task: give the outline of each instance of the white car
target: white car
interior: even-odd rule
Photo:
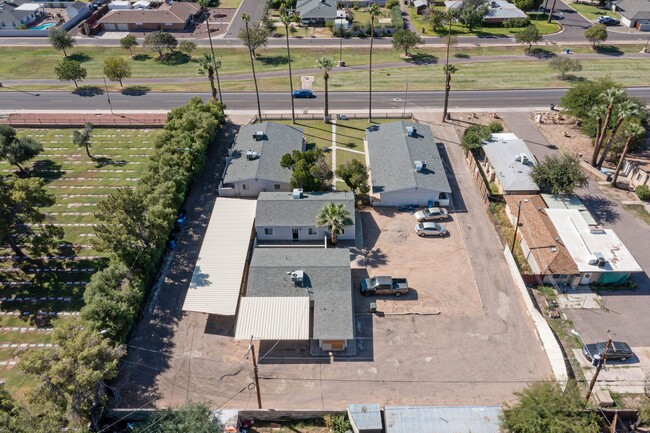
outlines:
[[[448,218],[448,213],[446,209],[442,208],[434,207],[426,208],[422,210],[418,211],[414,214],[417,221],[422,222],[427,221],[442,220]]]
[[[440,224],[432,222],[422,222],[424,223],[419,223],[415,225],[415,230],[418,236],[422,237],[429,236],[433,236],[444,237],[447,233],[445,227]]]

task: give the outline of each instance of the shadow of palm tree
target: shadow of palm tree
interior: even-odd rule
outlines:
[[[614,203],[606,198],[593,195],[588,195],[580,197],[583,203],[589,212],[599,224],[606,223],[610,224],[616,222],[619,218],[619,213],[614,208]]]

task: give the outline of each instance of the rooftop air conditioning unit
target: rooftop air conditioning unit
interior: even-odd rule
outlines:
[[[251,149],[248,149],[246,153],[246,158],[249,160],[253,160],[258,158],[259,157],[259,153]]]
[[[298,287],[302,287],[304,278],[304,271],[302,270],[298,270],[294,271],[288,272],[287,273],[291,278],[294,285]]]
[[[411,137],[415,137],[417,134],[417,128],[414,126],[410,126],[406,127],[407,136]]]
[[[253,134],[253,139],[257,140],[255,141],[260,141],[265,139],[265,135],[264,131],[258,131],[254,133]]]
[[[299,188],[295,188],[292,192],[292,198],[295,199],[299,199],[303,198],[303,189]]]
[[[607,261],[602,253],[598,252],[594,252],[594,256],[596,257],[597,266],[600,267],[604,267]]]
[[[414,161],[416,173],[417,172],[422,172],[423,169],[426,168],[426,162],[424,161]]]

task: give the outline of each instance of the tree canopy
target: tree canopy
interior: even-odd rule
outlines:
[[[543,191],[554,194],[563,195],[572,194],[575,189],[585,187],[588,183],[588,179],[583,172],[578,158],[568,153],[564,152],[560,155],[552,155],[545,157],[542,163],[533,166],[530,174],[533,180]]]
[[[104,63],[103,71],[107,78],[112,81],[118,81],[122,87],[123,85],[122,80],[131,77],[131,68],[127,60],[122,57],[114,56],[105,58]]]
[[[350,212],[346,210],[343,204],[329,203],[323,206],[316,219],[316,225],[325,227],[330,232],[331,240],[334,245],[337,241],[337,236],[344,233],[344,230],[346,226],[352,225],[353,222],[351,218]]]
[[[483,18],[487,15],[489,8],[485,1],[486,0],[464,0],[459,10],[458,19],[461,23],[467,27],[469,31],[472,31],[474,27],[478,27],[482,24]]]
[[[55,66],[55,73],[57,77],[60,81],[73,81],[76,87],[78,87],[78,81],[81,81],[86,78],[87,74],[86,68],[82,67],[80,62],[73,60],[65,58],[59,64]]]
[[[560,73],[560,78],[565,80],[567,72],[579,72],[583,70],[582,65],[579,59],[573,59],[568,57],[564,57],[556,56],[549,60],[548,64],[552,68],[556,70]]]
[[[120,39],[120,43],[121,47],[127,50],[129,50],[130,55],[133,56],[133,51],[132,51],[134,47],[138,46],[138,44],[137,40],[134,35],[130,34]]]
[[[422,38],[416,33],[408,30],[398,29],[394,34],[392,38],[392,42],[394,49],[399,50],[403,50],[406,56],[408,56],[411,49],[415,48],[422,43]]]
[[[586,81],[578,83],[567,91],[562,97],[560,101],[563,111],[572,116],[581,120],[582,124],[581,128],[583,132],[591,136],[596,135],[596,121],[592,114],[593,108],[602,103],[602,99],[598,96],[610,88],[621,89],[620,85],[609,78],[601,78],[594,81]]]
[[[505,408],[501,424],[502,429],[514,433],[600,433],[601,429],[599,425],[597,416],[591,411],[586,411],[584,400],[574,382],[569,382],[565,390],[556,382],[535,382],[522,391],[515,393],[519,401],[515,404]]]
[[[356,159],[351,159],[342,164],[339,165],[336,170],[336,176],[342,179],[347,186],[355,193],[367,194],[369,191],[368,178],[369,180],[369,173],[365,164]]]
[[[585,37],[588,41],[592,43],[592,48],[595,48],[596,44],[606,41],[608,37],[607,27],[603,24],[595,24],[590,27],[586,29],[584,33]]]
[[[42,145],[31,137],[18,137],[14,128],[3,124],[0,127],[0,157],[7,160],[10,164],[14,165],[20,170],[22,174],[27,175],[27,171],[20,165],[27,162],[35,157],[43,151]]]
[[[488,126],[480,125],[472,125],[466,129],[461,140],[461,145],[464,149],[469,150],[475,150],[480,148],[482,142],[490,139],[492,132]]]
[[[529,52],[532,48],[532,44],[534,43],[536,44],[542,40],[542,36],[537,27],[533,25],[529,25],[522,30],[516,33],[515,38],[516,42],[522,44],[529,44],[525,51]]]
[[[281,167],[292,169],[292,176],[290,182],[290,188],[302,188],[306,191],[329,191],[331,188],[331,181],[333,177],[333,173],[326,161],[323,151],[319,148],[302,152],[295,150],[290,154],[286,154],[281,158]]]
[[[162,31],[155,31],[146,35],[144,41],[144,46],[148,48],[152,51],[158,53],[158,59],[162,59],[162,58],[166,51],[173,51],[178,45],[178,41],[175,36],[170,33]]]
[[[527,11],[538,10],[543,3],[543,0],[514,0],[514,3],[516,7],[525,12]]]
[[[196,433],[223,433],[223,427],[217,424],[213,419],[212,410],[204,403],[196,403],[190,402],[178,408],[174,409],[168,409],[153,412],[145,422],[139,425],[134,429],[134,433],[143,433],[153,431],[157,433],[177,433],[181,432]],[[155,426],[155,430],[150,429]]]
[[[74,130],[72,136],[73,144],[79,147],[84,147],[86,151],[87,155],[90,159],[94,159],[90,152],[92,131],[93,131],[93,125],[89,123],[86,123],[83,130]]]
[[[246,28],[242,28],[239,33],[238,37],[242,42],[244,46],[248,47],[254,58],[256,55],[256,50],[262,46],[266,46],[268,39],[270,35],[268,29],[258,23],[259,24],[252,24],[248,26],[248,32]]]
[[[50,29],[48,33],[48,37],[52,47],[58,51],[63,51],[65,57],[67,57],[66,49],[74,47],[75,43],[74,39],[72,37],[65,29],[60,28],[58,29]]]

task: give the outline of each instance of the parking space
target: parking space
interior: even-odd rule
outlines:
[[[632,347],[635,356],[624,361],[620,361],[608,360],[605,367],[600,372],[596,385],[596,389],[606,389],[612,392],[620,393],[643,394],[650,381],[650,347]],[[591,381],[596,369],[586,358],[580,349],[573,349],[573,353],[580,366],[586,381]]]

